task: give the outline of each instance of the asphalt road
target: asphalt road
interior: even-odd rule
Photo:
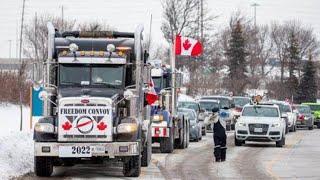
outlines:
[[[199,142],[191,142],[189,148],[184,150],[176,150],[171,154],[160,154],[158,148],[154,146],[151,166],[147,168],[142,168],[142,174],[138,179],[232,179],[320,179],[320,130],[316,129],[312,131],[306,130],[299,130],[294,133],[289,133],[286,138],[286,145],[282,148],[275,147],[275,143],[249,143],[240,147],[235,147],[233,140],[233,133],[228,133],[228,140],[227,161],[219,163],[213,162],[213,149],[212,134],[208,134]],[[89,178],[94,179],[131,179],[123,177],[120,163],[117,167],[112,166],[107,167],[89,166],[80,165],[72,167],[56,168],[51,179],[85,179]],[[32,173],[19,178],[20,179],[39,179]]]

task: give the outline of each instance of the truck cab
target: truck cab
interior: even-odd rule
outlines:
[[[147,52],[143,52],[142,41],[143,26],[138,26],[135,33],[101,31],[91,32],[71,31],[60,33],[55,30],[51,23],[48,23],[48,59],[45,64],[46,73],[42,85],[44,91],[40,93],[44,103],[44,117],[37,122],[34,129],[35,167],[35,173],[39,176],[51,176],[54,166],[72,165],[84,162],[100,164],[111,162],[123,162],[123,175],[130,177],[139,177],[141,170],[141,166],[148,166],[151,158],[151,140],[150,105],[146,104],[145,97],[145,84],[151,80],[151,69],[145,65]]]

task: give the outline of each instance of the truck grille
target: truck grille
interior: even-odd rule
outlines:
[[[249,124],[249,130],[250,134],[257,135],[266,135],[268,131],[269,125],[267,124]],[[262,128],[262,132],[255,132],[255,128]]]

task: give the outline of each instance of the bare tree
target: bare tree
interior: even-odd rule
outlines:
[[[46,14],[38,16],[37,17],[36,15],[30,23],[26,25],[24,33],[24,42],[23,51],[25,56],[30,59],[33,59],[34,61],[35,80],[39,80],[42,75],[42,64],[48,57],[47,58],[47,53],[48,45],[47,47],[48,35],[47,24],[48,22],[52,22],[57,29],[73,29],[75,22],[74,20],[66,21],[67,20],[62,21],[62,19],[58,17],[53,16]]]

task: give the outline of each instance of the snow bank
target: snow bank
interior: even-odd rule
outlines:
[[[12,132],[5,136],[0,137],[0,179],[7,179],[25,174],[33,170],[33,145],[32,134],[29,132]]]
[[[15,105],[5,105],[1,104],[0,107],[0,179],[8,179],[11,177],[15,177],[32,171],[33,167],[33,145],[32,132],[29,126],[30,121],[29,120],[30,111],[28,107],[23,107],[23,131],[20,131],[20,110],[19,106]]]
[[[20,129],[20,107],[17,105],[7,104],[9,105],[0,104],[0,137],[6,135],[11,132],[18,132]],[[23,109],[23,124],[22,122],[23,131],[28,132],[30,131],[30,108],[24,106]]]

